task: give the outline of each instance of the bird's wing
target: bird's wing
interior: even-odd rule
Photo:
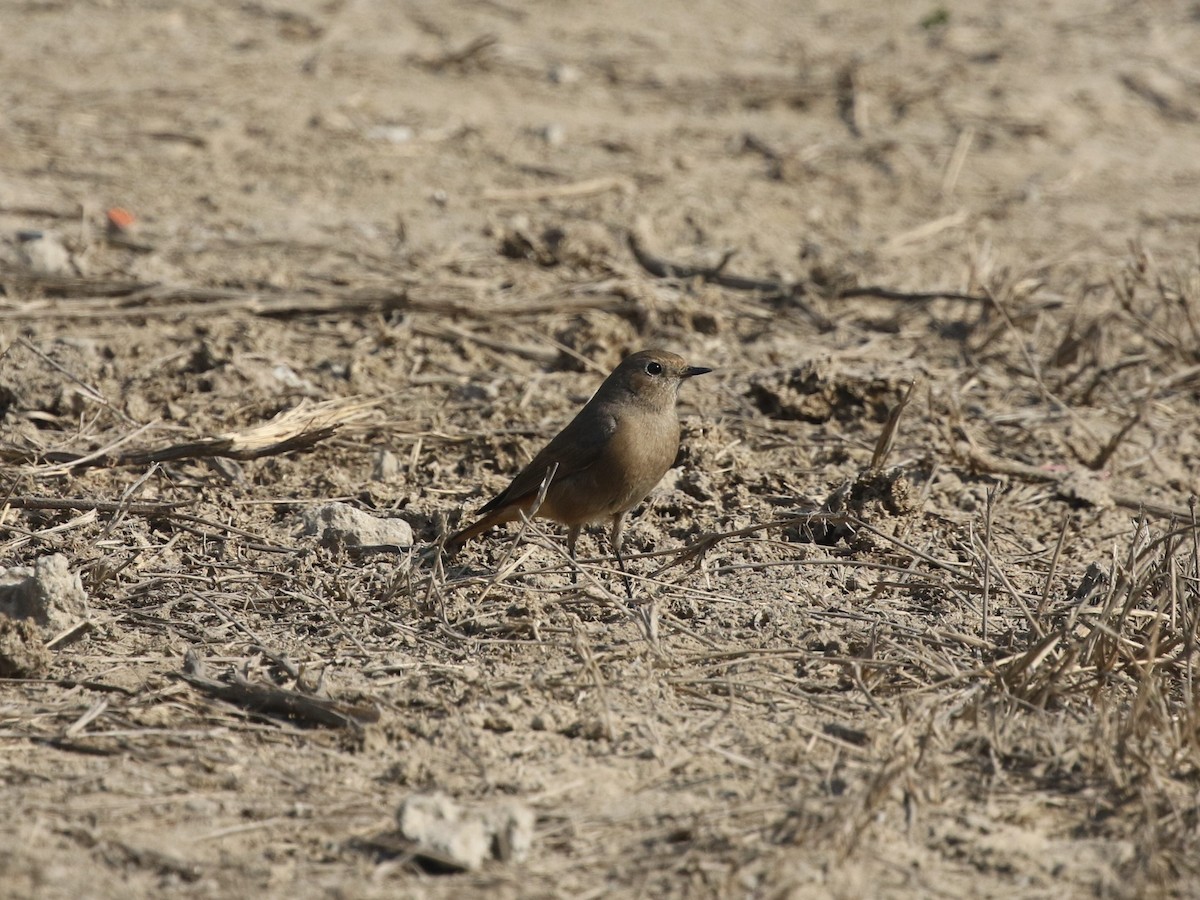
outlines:
[[[513,480],[508,487],[480,509],[479,513],[487,513],[537,492],[550,467],[557,461],[558,467],[553,481],[561,481],[584,471],[597,462],[616,430],[616,419],[610,412],[599,408],[591,409],[586,408],[554,438],[550,441]]]

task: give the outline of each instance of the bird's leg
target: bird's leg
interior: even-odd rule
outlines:
[[[574,525],[569,527],[567,539],[568,553],[573,563],[576,561],[576,544],[582,529],[582,525]],[[572,565],[571,576],[572,584],[577,584],[577,579],[578,571],[576,567]]]
[[[621,542],[624,517],[625,513],[621,512],[614,515],[611,528],[610,539],[618,565],[624,580],[628,599],[633,600],[632,585],[625,564],[621,548]]]

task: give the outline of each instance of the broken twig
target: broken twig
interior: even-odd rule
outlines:
[[[375,706],[352,705],[309,695],[260,682],[252,682],[236,671],[231,671],[228,682],[207,677],[203,663],[193,649],[186,653],[183,670],[177,676],[199,690],[213,697],[253,711],[328,727],[357,728],[378,721],[380,713]]]
[[[819,293],[810,282],[755,278],[732,274],[724,271],[733,252],[727,252],[715,266],[691,266],[670,262],[650,253],[632,229],[627,235],[627,244],[640,265],[650,274],[660,278],[695,279],[734,290],[762,293],[767,296],[787,298],[797,303],[800,296],[811,293]],[[935,299],[948,299],[975,302],[987,302],[986,296],[942,290],[920,292],[907,292],[881,286],[873,285],[841,288],[832,291],[832,298],[874,297],[882,299],[904,301],[921,301]],[[806,310],[813,316],[819,315],[810,310]]]

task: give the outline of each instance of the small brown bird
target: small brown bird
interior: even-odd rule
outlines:
[[[556,462],[557,466],[537,514],[568,526],[568,551],[573,559],[577,540],[584,524],[610,520],[613,551],[623,566],[620,544],[624,515],[647,496],[675,461],[681,437],[676,405],[679,387],[685,379],[713,371],[708,368],[688,366],[680,356],[660,350],[646,350],[630,355],[617,366],[575,418],[515,477],[507,488],[481,508],[479,520],[448,538],[445,546],[452,551],[498,524],[517,520],[534,506],[542,483]]]

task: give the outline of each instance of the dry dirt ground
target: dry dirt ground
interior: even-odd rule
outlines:
[[[1200,491],[1200,6],[1187,2],[684,2],[6,0],[0,8],[0,566],[62,554],[87,591],[89,624],[48,629],[0,686],[0,889],[6,897],[1200,896],[1200,723],[1194,697],[1200,548],[1190,499]],[[564,423],[625,352],[660,345],[718,371],[685,387],[682,458],[627,529],[636,600],[628,604],[602,532],[582,540],[583,570],[572,585],[558,528],[508,529],[446,561],[424,549],[491,495]],[[516,800],[536,816],[529,854],[449,874],[419,857],[394,820],[405,798],[435,790],[469,806]],[[331,499],[414,526],[415,552],[324,545],[302,531],[303,512]],[[206,690],[181,676],[190,650],[219,689],[239,676],[341,712],[326,723]],[[135,214],[137,229],[105,229],[115,206]]]

